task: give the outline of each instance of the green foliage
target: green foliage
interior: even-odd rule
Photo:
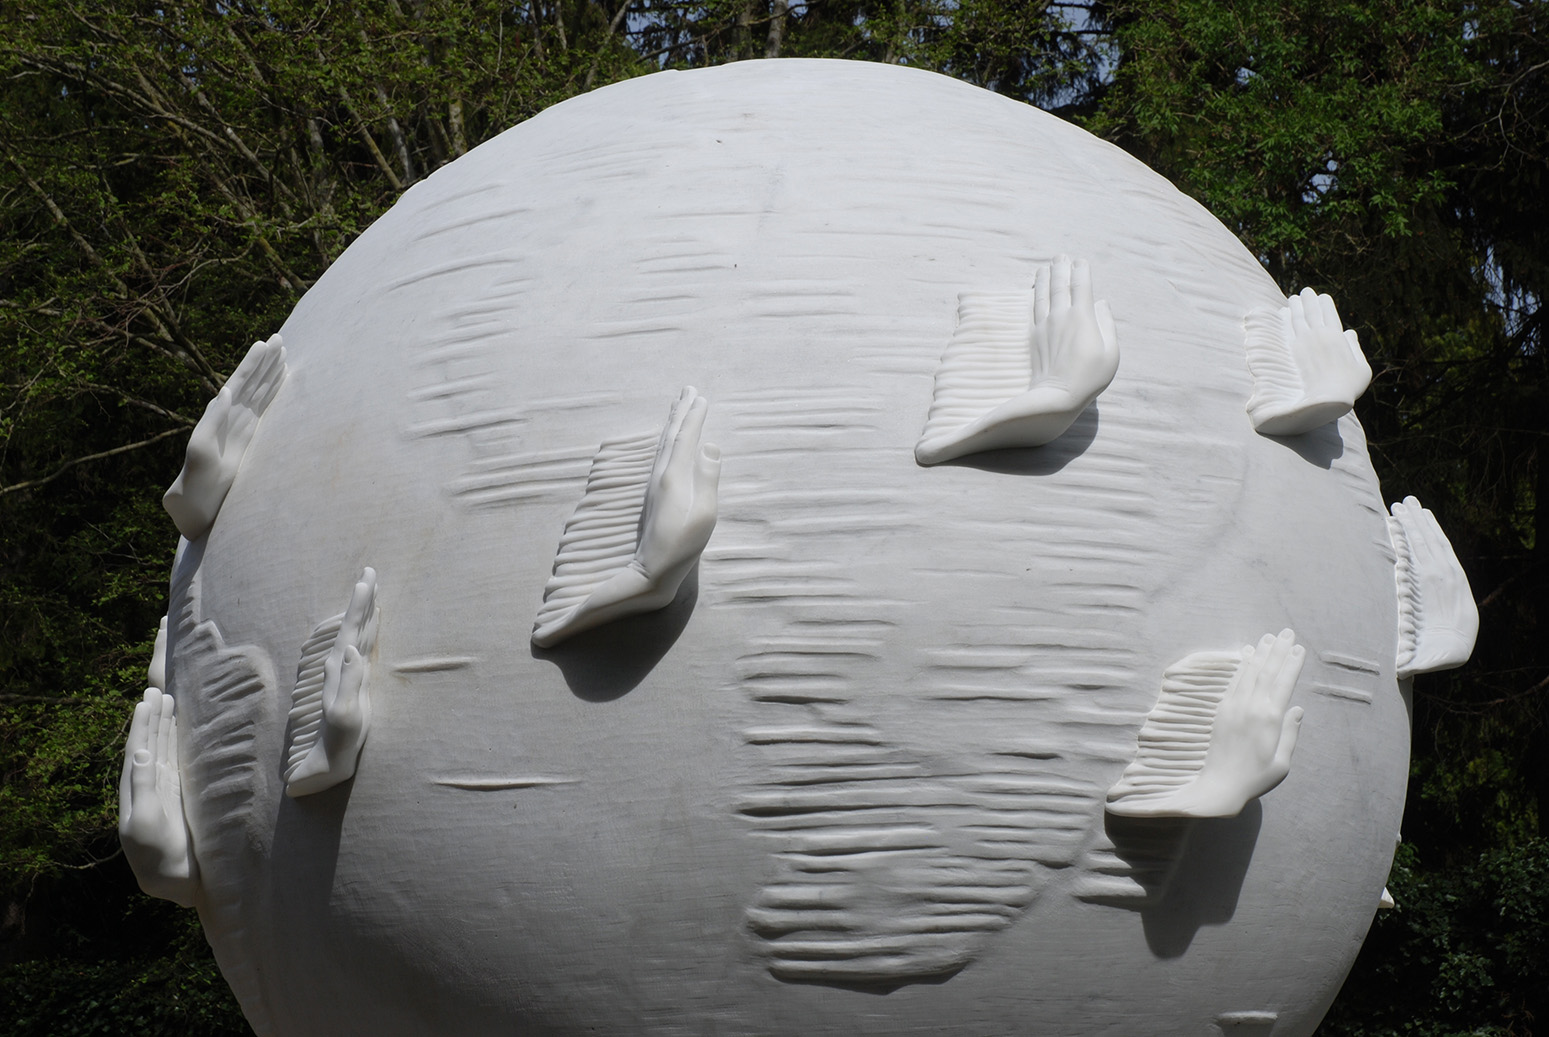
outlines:
[[[1549,840],[1530,838],[1444,870],[1424,867],[1419,853],[1406,844],[1397,855],[1389,884],[1398,907],[1378,917],[1349,983],[1356,989],[1384,989],[1385,998],[1344,999],[1319,1032],[1334,1037],[1398,1037],[1459,1037],[1464,1034],[1503,1037],[1534,1032],[1534,1021],[1549,1009],[1549,993],[1542,984],[1549,967]],[[1425,1014],[1408,1019],[1392,1005],[1425,1006]]]
[[[121,860],[100,877],[61,880],[46,899],[55,907],[47,921],[56,953],[25,960],[0,973],[0,1014],[10,1034],[46,1034],[50,1037],[165,1037],[237,1037],[250,1033],[213,960],[194,915],[142,896]],[[103,940],[103,929],[123,934],[117,941]]]

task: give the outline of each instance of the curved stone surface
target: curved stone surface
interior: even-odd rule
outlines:
[[[1351,963],[1380,897],[1403,804],[1409,727],[1397,680],[1394,553],[1360,427],[1353,416],[1290,440],[1258,436],[1245,413],[1244,314],[1286,301],[1248,252],[1204,210],[1119,150],[1039,111],[935,75],[876,64],[781,61],[649,76],[571,100],[522,124],[414,187],[331,267],[282,328],[289,371],[207,538],[184,551],[168,637],[188,806],[212,943],[261,1034],[753,1033],[773,1034],[1204,1033],[1224,1019],[1271,1019],[1277,1035],[1310,1034]],[[528,630],[601,441],[660,426],[663,403],[687,384],[715,401],[703,432],[724,454],[714,535],[671,606],[534,650]],[[912,457],[963,292],[1025,293],[1036,269],[1062,253],[1085,258],[1110,307],[1123,355],[1112,383],[1057,441],[921,468]],[[1165,823],[1104,816],[1104,795],[1125,770],[1168,665],[1291,626],[1308,654],[1292,703],[1306,711],[1291,775],[1235,818]],[[367,564],[381,574],[370,736],[352,780],[299,800],[282,795],[293,660]]]

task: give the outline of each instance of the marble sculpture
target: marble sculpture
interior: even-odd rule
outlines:
[[[415,1034],[1312,1034],[1380,904],[1403,806],[1411,677],[1467,661],[1479,623],[1465,576],[1434,517],[1412,497],[1385,509],[1353,407],[1372,373],[1330,297],[1307,289],[1289,298],[1208,213],[1119,150],[1039,111],[932,74],[879,64],[786,60],[649,76],[563,102],[420,182],[344,253],[273,336],[256,343],[200,420],[165,504],[182,535],[154,662],[130,725],[121,790],[120,838],[145,892],[197,908],[222,969],[258,1035]]]

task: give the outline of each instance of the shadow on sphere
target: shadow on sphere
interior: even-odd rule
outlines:
[[[1336,420],[1305,433],[1287,436],[1266,436],[1262,437],[1291,449],[1305,460],[1325,470],[1330,469],[1334,460],[1342,456],[1344,450],[1342,438],[1338,430],[1338,421]]]
[[[997,474],[1033,476],[1047,476],[1058,472],[1088,449],[1097,434],[1100,419],[1098,407],[1094,404],[1084,410],[1064,433],[1052,442],[1039,447],[1013,448],[979,452],[943,462],[936,467],[966,467]]]
[[[1177,958],[1187,951],[1200,926],[1226,924],[1234,915],[1240,891],[1262,823],[1262,809],[1257,799],[1247,805],[1237,817],[1195,820],[1161,901],[1141,911],[1148,947],[1160,958]]]
[[[697,601],[699,568],[697,563],[684,579],[674,600],[663,609],[617,620],[578,634],[550,648],[531,647],[532,658],[553,662],[558,667],[573,694],[584,701],[598,703],[616,700],[639,685],[677,641],[692,614]]]
[[[355,780],[353,776],[337,785],[309,795],[293,799],[281,792],[270,857],[273,873],[270,889],[272,898],[271,916],[278,919],[328,920],[341,838],[342,825]],[[320,927],[319,934],[326,934],[326,927]]]

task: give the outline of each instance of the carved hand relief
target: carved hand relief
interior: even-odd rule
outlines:
[[[158,632],[154,643],[152,660],[148,669],[148,687],[163,689],[168,687],[166,677],[166,658],[168,634],[168,617],[164,615],[159,622]]]
[[[355,586],[346,611],[319,624],[303,647],[288,724],[285,772],[286,794],[294,798],[323,791],[352,777],[369,730],[371,711],[367,683],[379,615],[375,602],[377,573],[368,566]]]
[[[931,409],[914,454],[921,465],[932,465],[981,451],[1045,445],[1060,436],[1114,379],[1119,359],[1114,323],[1106,301],[1094,301],[1089,264],[1062,255],[1036,271],[1030,309],[1026,294],[965,294],[960,298],[958,325],[937,373]]]
[[[1116,815],[1136,817],[1235,817],[1252,800],[1275,788],[1288,774],[1303,713],[1300,707],[1287,708],[1305,659],[1305,650],[1294,642],[1294,633],[1286,628],[1278,636],[1266,634],[1255,646],[1246,646],[1239,652],[1204,652],[1190,655],[1167,669],[1158,701],[1141,729],[1136,757],[1107,795],[1107,810]]]
[[[1467,578],[1449,542],[1432,513],[1412,496],[1392,505],[1388,526],[1396,557],[1399,628],[1397,676],[1401,678],[1461,666],[1469,659],[1478,633],[1479,617]]]
[[[657,610],[669,604],[705,548],[716,523],[720,452],[714,445],[701,442],[708,403],[689,386],[679,396],[659,437],[646,435],[605,441],[594,459],[583,498],[567,524],[531,637],[537,647],[550,647],[578,633],[625,616]]]
[[[184,537],[194,541],[209,531],[228,492],[262,415],[279,390],[287,373],[282,338],[277,334],[267,340],[256,342],[210,404],[191,434],[183,468],[163,498],[163,505]]]
[[[1253,379],[1253,391],[1246,408],[1255,429],[1262,434],[1279,436],[1301,434],[1344,416],[1367,388],[1373,376],[1354,330],[1345,330],[1331,297],[1305,288],[1280,308],[1258,307],[1245,317],[1247,362]]]
[[[173,698],[152,686],[135,708],[128,735],[120,784],[119,835],[126,857],[144,893],[183,905],[192,907],[198,890],[198,869],[192,853],[190,833],[184,813]],[[164,646],[164,638],[158,638],[158,644]]]

